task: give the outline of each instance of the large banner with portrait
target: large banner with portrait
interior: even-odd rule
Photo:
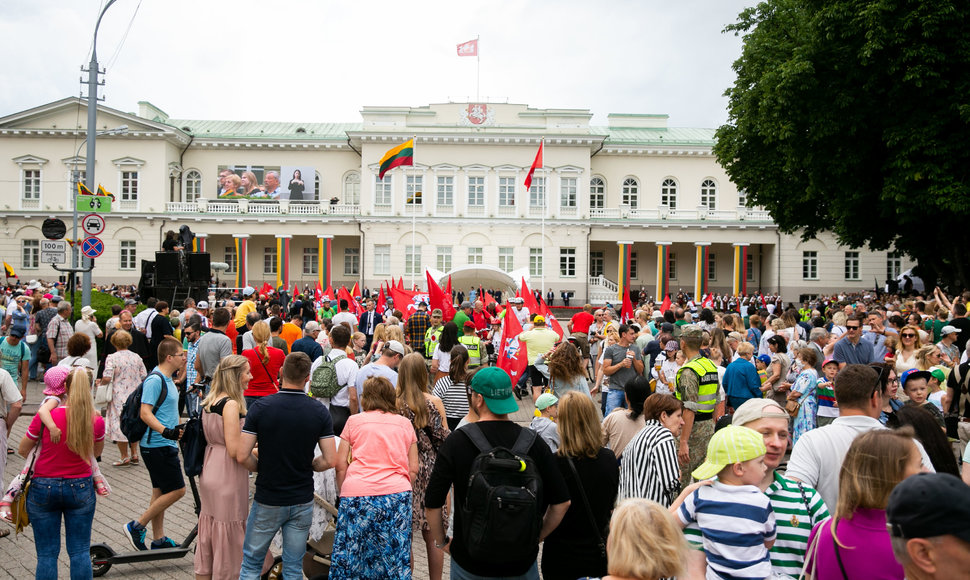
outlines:
[[[320,197],[315,186],[315,168],[311,166],[261,166],[236,164],[236,165],[219,165],[218,199],[317,201]]]

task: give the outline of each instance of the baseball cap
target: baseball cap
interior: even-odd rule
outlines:
[[[699,326],[690,324],[682,326],[681,338],[689,338],[698,339],[703,338],[703,330]]]
[[[705,480],[714,477],[726,466],[750,460],[765,454],[766,450],[763,437],[760,433],[748,428],[732,424],[714,433],[708,445],[706,460],[692,474],[697,480]]]
[[[254,288],[250,286],[246,286],[243,290],[243,296],[247,296],[251,295],[255,293],[255,289]]]
[[[931,377],[931,373],[928,371],[924,371],[913,368],[914,369],[909,369],[901,374],[899,378],[900,388],[905,389],[905,385],[908,380],[922,378],[928,381]]]
[[[946,383],[946,375],[942,369],[938,367],[936,367],[932,369],[931,368],[930,373],[932,377],[937,379],[941,385]]]
[[[393,340],[389,340],[386,344],[384,348],[390,350],[394,352],[402,355],[402,356],[406,354],[404,347],[399,341]]]
[[[432,310],[432,316],[443,316],[443,313],[441,309],[439,308],[434,308],[436,309]]]
[[[59,396],[66,392],[65,380],[72,369],[70,367],[58,366],[54,366],[47,369],[43,377],[45,387],[44,394],[51,396]]]
[[[538,325],[545,324],[545,319],[542,315],[538,315],[534,317],[533,323]]]
[[[470,328],[474,329],[476,327],[474,322],[470,320],[466,320],[463,324],[463,328]]]
[[[664,316],[663,313],[658,310],[655,310],[652,315],[652,318],[663,319]]]
[[[53,295],[50,300],[53,303],[58,303],[61,301],[62,297],[58,295]]]
[[[539,411],[544,410],[549,407],[558,404],[558,398],[554,394],[550,393],[543,393],[538,397],[536,401],[535,406]]]
[[[823,362],[822,367],[823,367],[831,363],[839,364],[839,361],[838,361],[833,358],[828,358]]]
[[[755,398],[747,400],[735,410],[732,419],[732,425],[743,426],[749,423],[764,418],[782,418],[787,421],[789,417],[788,413],[774,399]]]
[[[665,345],[665,346],[664,350],[669,351],[673,350],[674,351],[679,350],[680,346],[678,341],[674,340],[669,340]]]
[[[960,329],[952,325],[946,325],[941,328],[941,336],[945,336],[949,334],[956,333],[960,334]]]
[[[136,300],[129,298],[124,301],[124,303],[126,306],[131,305],[136,305],[138,304]]]
[[[661,332],[671,334],[669,333],[673,333],[674,329],[674,325],[673,324],[668,322],[664,322],[661,326]]]
[[[471,302],[466,300],[466,301],[461,302],[460,309],[472,308],[472,304]]]
[[[197,303],[197,309],[207,309],[210,307],[209,306],[208,302],[203,300]]]
[[[771,360],[770,356],[766,354],[762,354],[757,357],[757,361],[758,360],[766,365],[770,365],[771,364]]]
[[[25,334],[25,333],[24,329],[17,327],[12,327],[10,331],[10,335],[15,337],[22,338]]]
[[[502,415],[516,412],[519,409],[514,397],[511,380],[508,374],[502,369],[498,367],[487,367],[476,372],[472,378],[471,387],[473,391],[482,395],[489,410],[493,413]]]
[[[906,478],[895,487],[890,495],[886,515],[891,536],[909,539],[953,535],[966,542],[970,542],[970,488],[954,475],[946,473],[921,473]]]

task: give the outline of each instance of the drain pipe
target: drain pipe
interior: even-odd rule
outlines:
[[[780,272],[781,264],[781,235],[780,230],[776,229],[777,242],[776,249],[776,260],[777,264],[776,269],[776,290],[780,298],[784,301],[783,297],[781,295],[781,276]]]

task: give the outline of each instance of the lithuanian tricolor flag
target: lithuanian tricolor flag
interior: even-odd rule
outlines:
[[[403,166],[413,166],[413,156],[414,138],[412,138],[402,144],[391,149],[384,154],[380,161],[379,175],[378,179],[382,179],[385,173],[394,167]]]
[[[78,181],[77,183],[78,195],[94,195],[92,191],[85,186],[82,182]]]
[[[4,269],[6,278],[16,278],[17,276],[13,268],[9,264],[4,261],[3,264]]]

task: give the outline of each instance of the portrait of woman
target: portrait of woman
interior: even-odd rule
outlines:
[[[298,168],[293,171],[292,177],[288,184],[289,194],[289,198],[291,201],[296,200],[296,201],[303,200],[303,196],[305,188],[305,184],[302,177],[302,173]]]

